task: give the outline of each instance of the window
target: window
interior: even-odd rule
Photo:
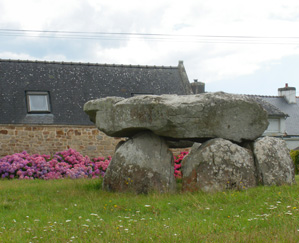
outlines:
[[[51,112],[50,107],[50,103],[49,92],[41,91],[28,91],[26,92],[27,104],[27,111],[30,113],[49,113]]]

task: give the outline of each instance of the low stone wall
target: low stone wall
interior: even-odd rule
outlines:
[[[115,145],[122,139],[109,137],[93,126],[51,125],[0,125],[0,157],[10,154],[26,151],[31,154],[48,154],[52,155],[57,152],[72,148],[84,155],[87,155],[91,158],[102,156],[106,157],[110,155],[113,156]]]
[[[184,151],[190,152],[191,148],[190,147],[188,148],[171,148],[170,150],[173,154],[175,156],[181,155],[179,154]]]

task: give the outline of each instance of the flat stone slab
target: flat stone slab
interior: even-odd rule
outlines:
[[[118,97],[110,97],[89,101],[84,106],[84,110],[99,129],[108,135],[114,137],[131,137],[141,131],[149,130],[160,136],[178,139],[187,139],[201,142],[207,139],[214,138],[222,138],[238,142],[245,140],[254,140],[262,135],[268,125],[267,113],[262,106],[252,99],[242,95],[229,94],[221,92],[192,95],[186,95],[182,96],[174,95],[164,95],[160,96],[150,95],[145,95],[137,96],[126,99]]]

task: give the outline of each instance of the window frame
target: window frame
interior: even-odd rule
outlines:
[[[32,113],[42,114],[46,114],[51,113],[50,93],[49,91],[34,91],[30,90],[32,91],[26,91],[26,99],[27,113],[33,114]],[[36,110],[32,109],[30,100],[30,96],[35,96],[33,95],[40,96],[45,96],[46,98],[47,105],[47,109],[41,110]]]

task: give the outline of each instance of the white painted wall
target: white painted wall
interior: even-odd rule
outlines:
[[[283,136],[285,133],[286,128],[285,123],[285,118],[280,117],[278,118],[270,118],[268,119],[269,123],[268,127],[264,133],[263,136]]]
[[[299,147],[299,137],[293,137],[291,138],[285,137],[284,138],[286,129],[285,120],[287,119],[279,117],[281,118],[270,118],[268,119],[269,123],[268,127],[264,133],[263,136],[281,136],[282,139],[285,140],[289,149],[293,149]]]

